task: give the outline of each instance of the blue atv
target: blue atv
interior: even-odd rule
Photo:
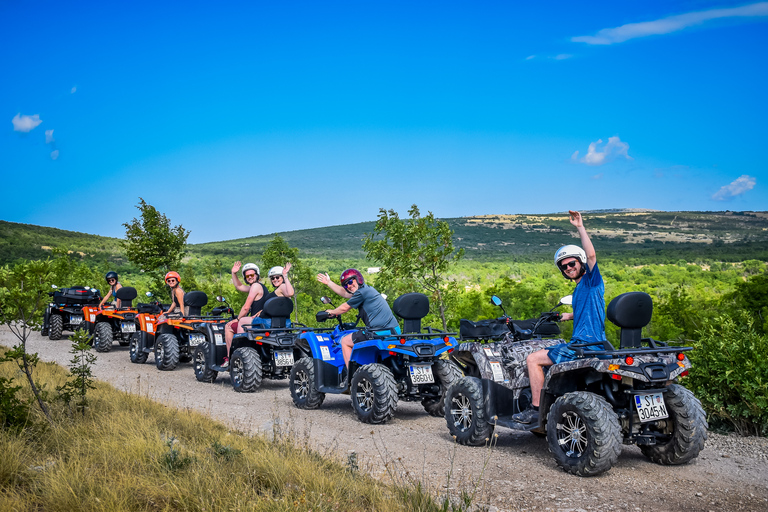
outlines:
[[[428,327],[426,333],[421,332],[421,320],[429,311],[429,301],[426,295],[419,293],[408,293],[396,299],[393,306],[393,313],[404,320],[404,334],[370,334],[371,339],[355,344],[352,351],[348,371],[345,366],[340,342],[343,336],[355,331],[359,318],[353,323],[344,323],[339,316],[337,326],[332,329],[315,329],[302,334],[295,344],[305,355],[292,367],[289,385],[294,404],[300,409],[315,409],[321,407],[326,394],[350,394],[355,412],[362,423],[383,424],[394,417],[399,399],[409,401],[420,401],[431,416],[443,416],[445,408],[445,393],[452,383],[463,376],[457,365],[440,356],[452,351],[456,343],[453,333],[434,332]],[[321,322],[331,317],[325,310],[316,314],[316,319]],[[331,303],[324,296],[323,303]]]

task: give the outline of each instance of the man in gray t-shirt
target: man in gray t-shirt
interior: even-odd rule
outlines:
[[[341,286],[334,283],[327,274],[317,274],[318,281],[328,286],[338,295],[349,300],[334,309],[328,310],[329,315],[338,316],[347,312],[353,308],[358,310],[363,321],[369,330],[379,333],[400,333],[399,325],[384,297],[372,287],[364,284],[364,279],[361,273],[355,269],[348,269],[341,274]],[[343,337],[341,341],[343,358],[347,367],[350,359],[353,345],[358,342],[368,340],[367,334],[363,331],[356,331]]]

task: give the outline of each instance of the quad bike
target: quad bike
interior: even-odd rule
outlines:
[[[307,331],[305,326],[290,326],[289,318],[294,306],[290,298],[283,297],[273,297],[265,303],[261,315],[265,318],[271,318],[271,328],[244,326],[245,333],[235,334],[230,348],[231,356],[228,366],[222,366],[227,353],[226,343],[219,339],[203,342],[196,347],[194,353],[194,369],[197,380],[203,382],[214,382],[220,372],[229,372],[231,382],[234,390],[238,392],[253,392],[260,388],[263,379],[283,379],[287,377],[295,360],[301,356],[301,352],[295,347],[295,341],[301,331]]]
[[[691,365],[685,354],[691,347],[675,347],[650,338],[641,338],[641,329],[650,322],[652,311],[652,298],[643,292],[631,292],[617,296],[607,307],[607,318],[621,329],[619,350],[606,342],[569,344],[578,356],[575,360],[549,366],[541,394],[539,421],[531,424],[517,423],[512,416],[528,406],[531,395],[525,360],[528,354],[557,342],[553,340],[534,339],[512,343],[461,344],[450,357],[464,368],[467,376],[455,382],[447,392],[445,416],[449,430],[461,445],[485,445],[497,426],[544,435],[557,464],[567,472],[581,476],[594,476],[608,471],[617,460],[623,444],[637,444],[645,456],[657,463],[666,465],[683,464],[697,457],[706,439],[707,422],[701,404],[690,391],[675,382],[677,378],[686,375]]]
[[[138,310],[132,306],[132,300],[138,296],[135,288],[124,286],[115,292],[115,297],[121,301],[121,307],[107,303],[101,309],[97,306],[89,306],[83,307],[84,318],[83,326],[89,333],[94,335],[93,340],[93,345],[97,352],[107,352],[111,350],[114,340],[118,341],[121,346],[127,346],[136,329],[134,320]]]
[[[289,386],[294,404],[301,409],[315,409],[321,406],[326,393],[336,394],[351,393],[352,405],[360,421],[373,424],[384,423],[393,418],[397,408],[398,400],[420,401],[429,415],[443,416],[445,392],[451,384],[462,376],[458,367],[440,356],[451,351],[456,343],[453,333],[432,332],[422,333],[421,320],[429,311],[429,300],[424,294],[410,293],[397,298],[393,306],[393,312],[404,320],[404,334],[369,334],[370,339],[353,345],[348,371],[345,365],[340,344],[342,337],[355,331],[357,323],[343,323],[339,316],[337,326],[331,330],[318,329],[302,333],[296,343],[305,355],[292,367]],[[323,322],[330,317],[326,310],[316,314],[316,320]],[[330,303],[324,296],[323,302]]]
[[[232,309],[228,307],[218,307],[213,310],[210,315],[203,316],[201,310],[208,302],[208,296],[202,291],[192,291],[184,294],[184,303],[187,310],[183,315],[170,315],[155,325],[156,335],[154,346],[155,363],[158,369],[165,371],[175,369],[179,362],[188,362],[192,360],[193,353],[197,346],[203,343],[219,343],[223,341],[225,324],[232,318]],[[221,315],[226,312],[230,313],[229,318]],[[142,351],[147,349],[143,346]]]
[[[557,323],[560,319],[560,314],[554,310],[563,305],[571,305],[572,296],[563,297],[557,305],[548,312],[542,313],[539,317],[526,320],[513,320],[508,316],[500,298],[494,295],[491,299],[491,303],[501,308],[503,313],[503,317],[475,322],[465,319],[460,319],[460,337],[462,341],[468,340],[479,341],[497,341],[507,337],[512,341],[520,341],[535,338],[551,337],[559,335],[561,331]]]
[[[153,351],[155,340],[157,319],[163,311],[169,308],[171,304],[162,304],[156,300],[149,303],[138,303],[136,308],[138,312],[135,318],[136,329],[131,338],[129,345],[129,356],[132,363],[141,364],[145,363],[149,354]],[[151,298],[154,295],[150,292],[146,292],[147,297]]]
[[[48,336],[50,340],[60,340],[64,330],[71,331],[83,328],[83,306],[98,305],[101,300],[99,290],[80,286],[59,289],[53,284],[54,291],[48,293],[52,298],[45,312],[41,332],[42,336]]]

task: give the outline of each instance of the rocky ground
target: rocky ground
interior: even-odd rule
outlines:
[[[463,447],[453,442],[443,419],[427,416],[419,403],[400,403],[395,419],[386,425],[374,426],[359,423],[351,407],[349,395],[328,396],[320,410],[304,411],[293,407],[287,381],[265,381],[261,390],[252,394],[234,393],[226,374],[210,385],[196,380],[190,363],[182,364],[173,372],[160,372],[154,367],[152,355],[146,365],[130,363],[127,348],[115,345],[110,353],[99,353],[94,369],[95,377],[128,392],[139,394],[175,407],[199,410],[239,430],[272,434],[276,431],[287,432],[318,451],[346,461],[355,454],[360,468],[383,480],[419,480],[436,494],[456,496],[461,491],[475,493],[474,503],[495,510],[609,511],[616,510],[647,511],[768,510],[768,439],[710,434],[705,449],[695,461],[683,466],[667,467],[651,463],[635,446],[625,446],[617,465],[604,475],[592,478],[572,477],[558,468],[548,451],[546,440],[529,434],[500,429],[494,446],[490,448]],[[42,359],[68,365],[70,344],[65,340],[53,342],[34,332],[28,342],[29,351],[38,353]],[[17,342],[7,329],[0,329],[0,344],[11,346]]]

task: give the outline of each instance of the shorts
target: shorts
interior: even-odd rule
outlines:
[[[577,355],[575,351],[571,350],[566,343],[559,343],[561,344],[554,345],[547,348],[548,353],[548,357],[552,360],[553,364],[557,364],[577,359]],[[596,357],[600,359],[606,359],[611,358],[611,356],[602,354],[598,355],[588,355],[590,350],[587,346],[583,349],[584,357]],[[604,350],[601,345],[598,350]]]
[[[355,331],[352,335],[352,340],[353,344],[372,339],[372,336],[379,335],[393,335],[392,330],[387,329],[384,330],[372,332],[365,330],[361,330]],[[400,334],[400,330],[399,327],[395,329],[396,333],[394,334]]]

